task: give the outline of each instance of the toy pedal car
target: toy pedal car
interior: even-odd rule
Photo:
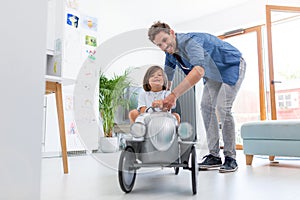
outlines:
[[[180,167],[191,171],[192,189],[193,194],[197,194],[197,182],[198,170],[195,143],[196,145],[196,136],[190,124],[185,122],[178,125],[176,118],[171,113],[165,112],[151,112],[153,113],[146,112],[139,115],[134,124],[131,125],[130,133],[133,135],[132,139],[127,139],[125,148],[122,152],[119,159],[118,173],[119,183],[122,190],[126,193],[128,193],[132,191],[135,181],[136,175],[136,171],[142,167],[169,167],[174,168],[176,176],[179,172]]]

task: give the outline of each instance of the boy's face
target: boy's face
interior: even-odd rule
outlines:
[[[160,70],[155,71],[153,74],[152,73],[149,79],[149,84],[151,87],[151,91],[158,91],[162,90],[162,89],[164,82],[164,76],[162,71]]]
[[[159,32],[154,38],[153,43],[157,45],[161,50],[170,54],[174,54],[176,50],[176,39],[175,32],[172,30],[170,30],[170,34],[165,33],[164,31]]]

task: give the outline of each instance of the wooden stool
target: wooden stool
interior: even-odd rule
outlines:
[[[56,103],[58,118],[59,127],[60,137],[61,147],[62,153],[63,169],[65,174],[69,173],[68,172],[68,162],[67,157],[66,138],[65,133],[64,114],[63,108],[62,93],[62,87],[61,83],[56,82],[46,81],[46,94],[55,93],[56,99]]]

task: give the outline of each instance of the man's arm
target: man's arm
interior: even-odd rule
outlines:
[[[204,68],[199,66],[195,66],[188,74],[183,80],[177,87],[173,89],[172,94],[174,94],[176,97],[177,98],[183,94],[196,84],[203,77],[205,73]]]
[[[171,90],[172,82],[173,81],[168,81],[168,84],[166,90]]]
[[[174,88],[170,95],[165,98],[163,102],[165,108],[171,108],[176,103],[176,99],[187,91],[191,88],[204,76],[205,72],[204,68],[200,66],[195,66],[182,81],[178,86]]]

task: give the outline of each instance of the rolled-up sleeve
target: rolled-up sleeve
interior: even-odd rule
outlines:
[[[200,66],[205,68],[205,55],[207,54],[201,45],[201,41],[196,40],[194,37],[192,37],[186,41],[184,46],[185,50],[186,54],[185,52],[184,58],[189,61],[189,63],[193,66]]]

